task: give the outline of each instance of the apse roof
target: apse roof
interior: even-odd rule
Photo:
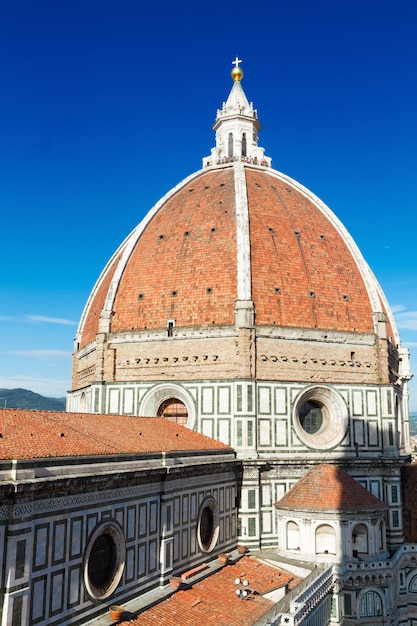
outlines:
[[[297,511],[334,511],[357,512],[363,510],[382,510],[387,509],[388,505],[377,498],[350,476],[341,468],[336,465],[328,464],[319,464],[311,469],[275,504],[276,508]]]
[[[162,418],[133,417],[105,414],[77,413],[32,410],[0,409],[0,459],[30,459],[50,457],[87,456],[121,454],[143,454],[155,452],[209,451],[232,451],[229,446]]]

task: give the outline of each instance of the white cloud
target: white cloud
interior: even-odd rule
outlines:
[[[78,322],[70,320],[63,318],[52,317],[40,315],[35,315],[28,314],[19,317],[15,316],[0,316],[0,321],[15,322],[22,323],[22,322],[34,324],[38,324],[45,323],[52,324],[65,325],[76,326]]]
[[[78,322],[61,318],[50,317],[46,316],[38,315],[25,315],[26,320],[32,323],[48,323],[66,325],[76,326]]]
[[[408,311],[406,310],[395,314],[395,319],[399,329],[404,329],[408,330],[417,331],[417,311]]]
[[[43,350],[28,350],[12,351],[8,351],[7,354],[17,356],[28,357],[42,360],[59,359],[64,359],[71,358],[71,352],[61,350],[45,349]]]
[[[400,312],[405,311],[407,307],[403,305],[399,304],[395,305],[392,305],[391,307],[391,311],[395,314],[399,313]]]

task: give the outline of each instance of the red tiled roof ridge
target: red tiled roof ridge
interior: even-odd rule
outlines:
[[[143,611],[136,617],[131,620],[122,622],[123,626],[151,626],[156,623],[161,624],[181,624],[181,626],[195,626],[201,622],[208,624],[227,624],[227,626],[240,626],[247,623],[254,623],[273,606],[273,602],[263,596],[276,589],[301,580],[264,562],[248,556],[244,556],[237,562],[231,563],[199,581],[193,584],[191,588],[177,591],[168,598]],[[248,580],[247,589],[251,590],[251,602],[242,602],[236,595],[237,586],[235,582],[238,578]]]
[[[312,468],[275,504],[276,508],[281,509],[320,511],[340,511],[381,510],[388,509],[388,505],[380,500],[361,485],[338,465],[323,463],[317,465]]]
[[[100,414],[18,409],[0,409],[0,459],[29,459],[50,457],[87,456],[118,454],[135,454],[201,451],[232,451],[229,446],[189,429],[184,426],[180,426],[162,418]]]

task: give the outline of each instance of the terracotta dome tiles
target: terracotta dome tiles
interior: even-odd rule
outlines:
[[[143,229],[121,274],[113,306],[110,332],[166,328],[169,320],[174,320],[177,327],[233,325],[238,288],[235,179],[233,167],[198,172],[167,199]],[[256,324],[372,333],[374,329],[369,295],[355,259],[343,235],[314,201],[277,173],[245,166],[249,220],[251,277]],[[90,304],[83,328],[81,346],[93,340],[98,330],[98,322],[116,266],[116,259],[101,280]]]
[[[97,283],[96,293],[92,295],[87,314],[83,323],[80,344],[80,349],[95,339],[98,332],[100,316],[104,307],[107,295],[120,258],[120,254],[117,254],[109,266],[107,270],[103,275],[102,280]]]
[[[366,288],[356,263],[342,237],[324,214],[307,198],[286,182],[260,172],[248,169],[247,178],[250,224],[252,276],[252,292],[256,313],[256,324],[263,325],[294,326],[348,331],[373,332],[372,312]]]
[[[165,328],[168,319],[176,319],[176,326],[213,325],[233,324],[236,293],[236,244],[233,171],[228,170],[205,174],[195,179],[170,198],[145,228],[126,266],[115,300],[112,332],[132,329]]]

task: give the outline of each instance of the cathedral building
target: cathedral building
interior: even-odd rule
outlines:
[[[68,397],[68,410],[155,417],[174,421],[232,446],[245,466],[240,515],[240,534],[252,547],[284,547],[278,544],[279,531],[275,505],[307,471],[324,462],[336,464],[376,497],[388,503],[386,530],[388,548],[393,549],[403,543],[400,470],[409,457],[408,404],[409,354],[402,346],[391,310],[377,280],[341,221],[321,200],[295,180],[273,169],[258,142],[260,124],[256,110],[246,97],[241,82],[243,75],[237,59],[232,73],[233,85],[214,122],[215,145],[198,170],[165,195],[149,212],[109,260],[88,299],[75,340],[72,389]]]
[[[226,446],[214,453],[205,470],[222,466],[211,475],[214,490],[217,479],[236,495],[227,512],[230,531],[220,545],[212,532],[202,551],[206,558],[240,539],[254,554],[273,554],[275,561],[289,568],[310,568],[311,573],[301,591],[275,605],[258,624],[316,626],[369,624],[417,626],[417,548],[412,530],[414,481],[410,479],[408,492],[402,489],[404,475],[410,470],[408,410],[409,353],[401,344],[392,312],[381,288],[350,234],[332,211],[302,184],[275,169],[259,143],[260,122],[242,87],[243,72],[236,57],[230,94],[217,113],[214,125],[215,145],[198,170],[166,194],[148,213],[110,258],[85,305],[75,340],[71,388],[66,409],[73,415],[96,415],[98,429],[100,421],[111,419],[115,433],[126,419],[178,428]],[[212,527],[219,495],[208,491],[209,505],[196,496],[195,519]],[[204,490],[204,462],[195,460],[196,488]],[[184,468],[183,482],[176,483],[182,495],[191,486]],[[182,565],[201,562],[196,552],[191,561],[187,552]],[[235,506],[239,509],[236,527],[231,527]],[[177,545],[174,538],[168,551],[170,560]],[[157,571],[162,585],[165,581],[163,568]]]
[[[209,557],[216,562],[216,554],[236,549],[237,504],[241,478],[241,465],[230,447],[184,427],[157,419],[118,416],[118,424],[111,415],[0,409],[0,626],[66,626],[86,623],[95,618],[107,619],[111,603],[122,603],[159,588],[164,596],[172,575],[198,569]]]

